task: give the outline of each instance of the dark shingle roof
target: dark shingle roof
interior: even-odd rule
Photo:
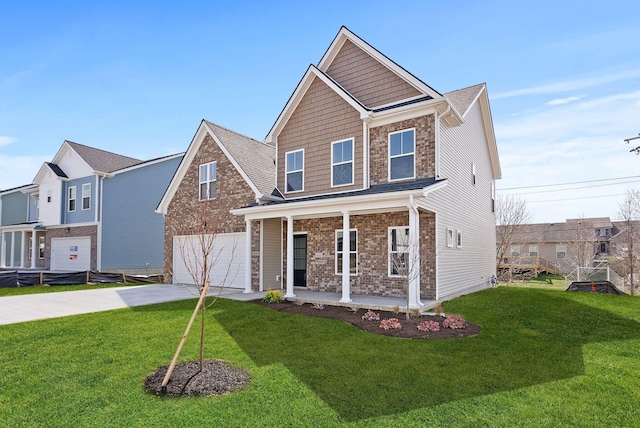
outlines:
[[[56,176],[63,178],[68,178],[68,177],[57,164],[46,162],[46,165],[53,171]]]
[[[96,171],[105,172],[111,172],[138,164],[142,162],[141,160],[132,158],[125,156],[102,150],[76,143],[69,141],[65,142],[76,151],[87,163],[92,168]]]

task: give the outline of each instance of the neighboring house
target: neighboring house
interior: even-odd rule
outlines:
[[[178,249],[181,242],[198,240],[198,225],[215,220],[220,245],[235,246],[234,256],[218,264],[212,276],[218,279],[233,271],[230,287],[244,288],[246,292],[286,287],[286,297],[295,297],[295,287],[342,293],[342,302],[350,302],[352,294],[405,297],[408,281],[409,307],[421,307],[421,299],[441,300],[489,287],[495,271],[495,242],[494,183],[501,173],[486,87],[483,83],[442,95],[343,27],[317,66],[311,64],[263,143],[203,120],[157,210],[165,216],[165,267],[175,283],[190,281]],[[414,273],[403,279],[400,267],[408,267]]]
[[[526,224],[518,227],[509,243],[509,247],[505,253],[506,259],[502,266],[507,268],[511,265],[523,265],[536,258],[542,259],[541,266],[546,260],[560,272],[568,273],[577,267],[591,267],[595,261],[601,261],[616,252],[614,243],[621,230],[617,222],[612,222],[609,217],[604,218],[588,218],[568,219],[564,222],[531,224]]]
[[[163,236],[164,222],[154,212],[183,155],[178,154],[145,162],[72,142],[65,141],[51,162],[45,162],[35,177],[33,184],[2,192],[2,214],[0,232],[0,268],[27,268],[60,271],[80,271],[89,270],[106,272],[153,273],[163,272]]]

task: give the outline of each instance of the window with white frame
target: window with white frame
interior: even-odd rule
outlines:
[[[332,187],[351,185],[354,181],[354,175],[353,154],[354,148],[353,139],[348,139],[342,141],[332,142]]]
[[[408,276],[410,267],[409,262],[409,228],[405,226],[400,227],[389,227],[389,276]]]
[[[286,193],[290,193],[294,192],[303,191],[304,187],[304,150],[296,150],[298,151],[289,152],[285,154],[286,184]]]
[[[350,229],[349,235],[349,272],[351,276],[357,274],[357,231],[354,229]],[[336,274],[342,274],[343,270],[343,251],[344,247],[343,230],[336,230],[335,249],[336,250],[335,267]]]
[[[415,129],[410,129],[389,134],[389,181],[411,178],[415,178]]]
[[[529,256],[532,257],[538,257],[539,255],[539,250],[538,245],[529,245]]]
[[[475,163],[472,163],[472,184],[475,185],[476,185],[476,167]]]
[[[558,259],[562,259],[566,258],[567,250],[567,246],[563,244],[557,244],[556,247],[556,258]]]
[[[38,258],[40,259],[44,259],[45,249],[45,238],[44,236],[40,236],[39,238],[38,236]]]
[[[33,245],[33,241],[30,237],[28,240],[28,260],[31,260],[32,258]]]
[[[461,231],[457,231],[456,236],[456,246],[457,248],[461,248],[462,246],[462,233]]]
[[[73,186],[68,188],[68,212],[72,212],[76,211],[76,186]]]
[[[453,247],[453,239],[454,233],[453,229],[449,228],[447,228],[447,232],[446,241],[448,247]]]
[[[82,185],[82,210],[86,210],[90,209],[91,193],[91,183],[86,183]]]
[[[211,200],[216,198],[217,172],[217,164],[215,161],[209,163],[200,165],[199,170],[199,200],[203,201],[206,200]]]
[[[512,257],[520,257],[521,252],[520,251],[520,245],[511,245],[510,249],[510,253]]]

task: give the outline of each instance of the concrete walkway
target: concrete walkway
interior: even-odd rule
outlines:
[[[198,296],[181,286],[169,284],[157,284],[155,285],[129,286],[123,287],[73,291],[0,297],[0,325],[73,315],[90,313],[188,299],[194,299]],[[240,289],[223,289],[220,297],[229,299],[247,301],[261,298],[264,293],[255,292],[246,294]],[[220,291],[212,288],[207,295],[215,295]]]

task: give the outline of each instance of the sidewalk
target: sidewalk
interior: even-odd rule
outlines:
[[[50,293],[0,297],[0,325],[73,315],[91,313],[152,304],[198,298],[197,293],[193,293],[181,286],[169,284],[148,285],[73,291],[62,291],[54,293]],[[220,297],[235,300],[248,301],[261,298],[264,293],[257,292],[245,294],[242,289],[223,289]],[[209,291],[208,295],[216,295],[219,290],[214,289]]]

